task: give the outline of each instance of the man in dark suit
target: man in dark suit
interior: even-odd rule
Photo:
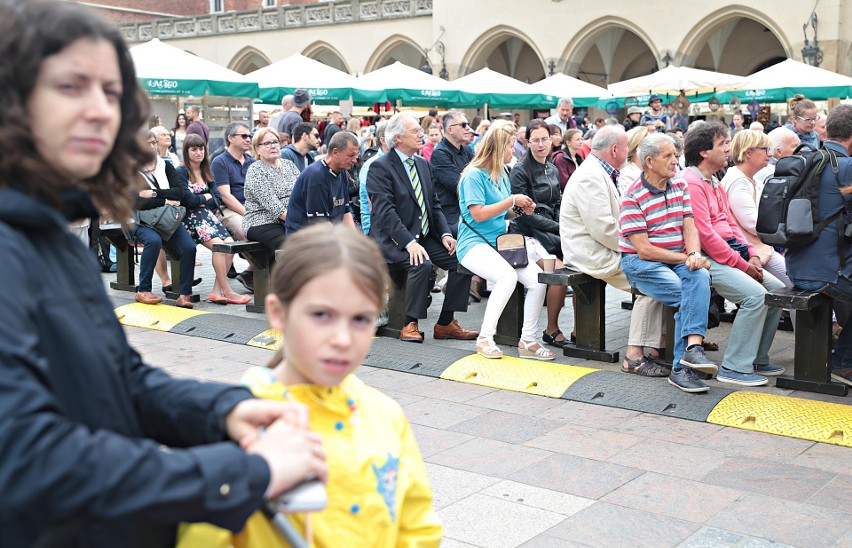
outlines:
[[[422,342],[423,338],[418,329],[418,320],[427,316],[429,284],[433,263],[449,272],[443,309],[434,329],[434,338],[472,340],[478,336],[478,332],[465,329],[454,319],[454,312],[467,310],[470,276],[458,274],[454,240],[437,198],[429,165],[424,159],[416,155],[423,144],[423,132],[414,116],[409,113],[399,113],[385,125],[385,138],[391,150],[372,164],[367,177],[367,190],[372,205],[370,237],[374,238],[380,246],[391,270],[403,269],[407,271],[406,320],[399,339],[406,341]]]

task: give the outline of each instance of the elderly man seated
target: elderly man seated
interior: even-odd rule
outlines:
[[[800,144],[800,140],[796,133],[785,127],[777,127],[767,134],[770,141],[769,152],[769,163],[763,168],[758,171],[753,177],[757,185],[759,196],[766,179],[774,175],[776,162],[783,157],[792,155]]]
[[[674,363],[667,382],[686,392],[706,392],[709,388],[697,376],[693,370],[714,374],[718,367],[704,355],[702,344],[707,325],[707,317],[710,295],[709,261],[701,254],[698,234],[694,223],[687,184],[676,176],[677,156],[673,139],[669,135],[653,133],[639,144],[639,155],[643,168],[643,175],[629,187],[622,201],[620,220],[621,224],[619,249],[622,253],[621,266],[630,283],[646,295],[671,307],[676,307]]]

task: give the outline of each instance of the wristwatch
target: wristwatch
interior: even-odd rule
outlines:
[[[152,198],[156,198],[157,196],[157,191],[152,189]]]
[[[694,251],[689,253],[688,253],[687,257],[695,256],[702,257],[701,253],[698,251]]]

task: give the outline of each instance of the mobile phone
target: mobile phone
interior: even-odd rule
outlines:
[[[311,478],[304,481],[293,488],[282,494],[277,498],[275,506],[276,510],[284,513],[307,512],[312,512],[324,509],[328,503],[327,493],[324,484],[319,480],[315,478]]]

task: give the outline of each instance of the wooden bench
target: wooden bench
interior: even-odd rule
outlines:
[[[550,273],[540,272],[538,281],[542,284],[571,286],[576,297],[575,323],[576,333],[576,344],[567,343],[562,349],[565,356],[613,363],[619,361],[619,352],[606,350],[605,290],[607,284],[603,281],[583,273],[566,268],[562,268]]]
[[[110,283],[111,289],[136,293],[137,287],[135,276],[135,262],[134,245],[126,238],[126,232],[120,224],[114,223],[99,226],[100,236],[106,237],[116,249],[116,281]],[[175,259],[169,256],[167,252],[170,263],[171,280],[173,288],[178,287],[180,283],[180,259]],[[166,297],[173,300],[179,297],[179,292],[165,292]],[[200,302],[200,296],[196,293],[191,293],[190,302]]]
[[[525,287],[520,283],[518,283],[498,320],[496,331],[494,338],[494,343],[512,346],[517,346],[520,339],[523,323],[525,296]],[[474,273],[459,264],[458,267],[458,273],[466,275],[474,275]]]
[[[831,299],[823,294],[792,288],[785,288],[765,294],[765,303],[768,305],[796,310],[794,354],[794,376],[782,375],[776,378],[776,386],[782,388],[815,392],[834,395],[845,396],[848,390],[847,385],[832,382],[830,374],[830,353],[832,337],[832,312]]]
[[[235,241],[213,244],[212,251],[220,253],[239,254],[245,258],[253,267],[254,297],[253,301],[246,305],[246,311],[254,313],[265,313],[265,298],[269,290],[271,268],[274,263],[272,253],[263,243],[251,241]]]

